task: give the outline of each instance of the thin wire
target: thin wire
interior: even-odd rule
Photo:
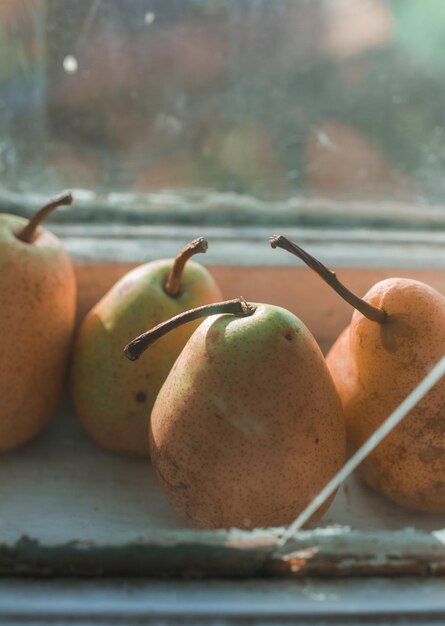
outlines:
[[[383,423],[364,443],[305,509],[285,531],[278,541],[278,546],[282,547],[293,537],[312,516],[325,501],[329,497],[334,494],[336,490],[340,485],[358,466],[375,447],[387,436],[445,374],[445,355],[418,385]]]

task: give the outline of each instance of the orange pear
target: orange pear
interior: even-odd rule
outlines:
[[[177,513],[192,526],[200,528],[258,527],[279,526],[291,523],[343,464],[345,455],[345,431],[341,403],[322,354],[314,338],[298,318],[284,308],[263,304],[249,305],[240,299],[203,307],[178,316],[135,339],[126,349],[126,354],[134,360],[153,340],[190,319],[210,315],[194,332],[176,361],[159,393],[151,414],[150,437],[151,459],[161,486]],[[328,506],[329,500],[313,518],[319,517]]]
[[[339,281],[334,273],[298,246],[283,237],[273,237],[273,247],[281,247],[301,258],[347,301],[355,307],[350,325],[342,332],[327,356],[327,362],[342,401],[346,419],[348,443],[351,452],[361,446],[384,420],[404,399],[445,353],[445,298],[433,288],[419,281],[403,278],[389,278],[374,285],[362,299],[353,294]],[[399,505],[413,510],[445,513],[445,380],[442,379],[360,466],[359,473],[365,482]]]
[[[40,226],[45,217],[58,206],[72,204],[71,194],[63,194],[48,203],[29,220],[14,215],[0,214],[0,324],[2,339],[0,355],[0,451],[10,450],[34,437],[46,424],[57,406],[62,390],[74,326],[76,299],[76,288],[74,272],[68,255],[58,238]]]

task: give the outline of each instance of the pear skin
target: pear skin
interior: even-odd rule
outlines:
[[[71,394],[77,415],[85,429],[98,444],[111,451],[126,454],[148,456],[148,428],[151,409],[158,393],[175,360],[199,322],[183,328],[159,341],[147,357],[132,365],[122,354],[122,346],[145,329],[187,309],[220,299],[221,294],[214,280],[204,266],[189,260],[182,275],[180,293],[175,297],[168,296],[164,288],[173,263],[172,258],[144,264],[131,271],[118,281],[88,314],[82,324],[76,340],[73,356],[70,381]]]
[[[74,327],[76,300],[76,286],[74,272],[69,258],[60,241],[45,229],[39,226],[31,243],[19,240],[15,235],[29,224],[28,220],[12,215],[0,214],[0,292],[1,296],[0,321],[2,340],[0,355],[0,451],[10,450],[24,443],[36,435],[46,424],[53,413],[61,396]]]
[[[355,310],[350,324],[339,337],[327,356],[327,362],[342,401],[346,420],[348,443],[351,452],[357,449],[404,399],[445,353],[445,297],[426,284],[410,279],[392,278],[377,283],[364,297],[365,301],[384,310],[389,318],[382,325],[371,321]],[[445,380],[441,380],[403,421],[368,457],[359,468],[360,475],[365,482],[399,505],[412,510],[440,513],[445,513]]]
[[[341,403],[324,359],[316,342],[302,322],[288,311],[279,307],[259,304],[249,317],[214,315],[206,319],[192,335],[170,372],[155,402],[150,423],[150,454],[160,484],[177,513],[191,525],[198,528],[246,528],[280,526],[290,523],[304,508],[343,464],[345,455],[345,429]],[[328,507],[327,502],[318,516]]]

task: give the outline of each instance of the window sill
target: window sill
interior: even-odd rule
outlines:
[[[412,578],[384,580],[372,578],[365,580],[327,580],[275,581],[270,580],[242,581],[134,581],[124,580],[92,581],[71,580],[55,581],[33,580],[21,581],[5,579],[0,590],[0,619],[2,623],[27,624],[61,623],[75,626],[89,624],[165,625],[194,624],[213,626],[224,624],[236,626],[258,624],[269,626],[280,624],[309,624],[316,626],[331,624],[354,626],[365,623],[369,626],[389,626],[398,623],[426,626],[442,623],[445,607],[443,581],[421,580]]]
[[[74,260],[79,288],[78,309],[80,319],[122,275],[137,264],[165,257],[173,257],[186,242],[200,235],[205,235],[210,242],[207,254],[199,256],[199,262],[209,266],[226,299],[242,295],[248,301],[273,303],[285,307],[297,314],[310,329],[325,352],[350,320],[351,308],[297,259],[280,250],[271,250],[267,238],[274,233],[274,228],[167,226],[143,226],[66,224],[62,225],[51,225],[51,230],[60,237]],[[394,275],[411,277],[428,283],[445,294],[445,233],[400,231],[348,230],[286,228],[282,232],[305,247],[327,265],[338,270],[342,280],[355,292],[362,296],[375,282]]]
[[[303,228],[272,226],[268,227],[241,226],[237,227],[210,226],[170,225],[133,226],[118,224],[51,224],[50,230],[63,239],[68,250],[77,263],[139,263],[171,256],[187,241],[201,235],[209,240],[209,252],[200,261],[211,265],[263,267],[282,267],[295,266],[296,262],[287,255],[271,249],[267,239],[277,231],[307,247],[326,264],[339,267],[368,269],[372,268],[431,269],[445,268],[445,232],[361,229],[349,230],[322,228]]]
[[[338,577],[364,575],[406,575],[429,576],[445,574],[444,516],[411,515],[391,506],[352,479],[341,489],[319,528],[298,533],[288,555],[277,552],[277,530],[214,532],[199,532],[178,527],[147,469],[145,461],[115,457],[98,449],[86,438],[68,407],[64,407],[41,437],[5,457],[0,488],[1,500],[9,503],[0,522],[0,572],[4,575],[25,575],[230,576]],[[244,296],[247,300],[271,302],[285,306],[300,316],[326,350],[350,318],[351,309],[303,266],[280,250],[272,251],[266,242],[271,229],[234,229],[214,227],[202,229],[212,245],[203,257],[219,282],[225,297]],[[289,229],[285,232],[333,267],[341,267],[341,278],[355,291],[362,293],[379,279],[396,273],[421,278],[445,293],[445,276],[437,263],[436,250],[441,258],[445,235],[430,233],[385,233]],[[202,233],[193,228],[59,225],[51,229],[61,237],[75,262],[79,288],[79,314],[80,318],[116,280],[138,262],[174,255],[184,242]],[[21,498],[10,498],[11,475]],[[403,263],[396,264],[394,250],[398,245]],[[37,487],[30,477],[40,476]],[[374,264],[366,262],[365,249]]]
[[[199,531],[187,528],[173,512],[158,485],[147,460],[116,456],[102,450],[86,437],[69,406],[64,405],[48,427],[37,439],[5,456],[0,479],[0,499],[4,504],[0,524],[0,571],[1,575],[59,576],[238,577],[318,577],[392,576],[397,575],[434,576],[445,573],[445,518],[441,516],[408,513],[389,503],[353,478],[340,488],[329,510],[314,528],[299,532],[282,553],[276,544],[281,529]],[[11,480],[20,498],[11,494]]]

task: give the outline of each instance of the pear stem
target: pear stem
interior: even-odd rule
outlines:
[[[344,286],[338,279],[335,272],[328,268],[298,245],[285,237],[281,235],[274,235],[269,239],[271,247],[284,249],[302,260],[313,270],[332,288],[347,302],[355,308],[370,320],[381,324],[385,323],[388,317],[387,313],[381,308],[372,305],[356,295]]]
[[[208,242],[202,237],[200,237],[188,243],[179,253],[176,257],[165,285],[165,290],[170,297],[175,297],[180,293],[181,281],[184,268],[188,260],[197,253],[205,253],[208,248]]]
[[[35,237],[37,229],[40,225],[53,210],[61,206],[71,205],[73,201],[72,193],[66,193],[66,192],[55,197],[38,210],[24,227],[16,233],[16,237],[23,242],[28,243],[32,243]]]
[[[172,330],[189,322],[200,318],[218,314],[233,314],[239,316],[248,316],[253,314],[257,308],[247,303],[241,296],[240,298],[201,306],[181,313],[159,324],[150,330],[140,335],[125,346],[124,351],[125,356],[130,360],[134,361],[138,359],[141,355],[150,345]]]

